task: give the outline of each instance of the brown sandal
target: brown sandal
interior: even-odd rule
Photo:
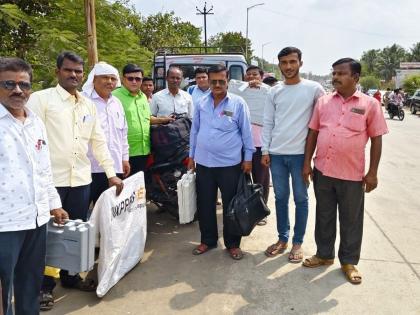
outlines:
[[[343,264],[342,266],[341,264],[341,269],[344,273],[348,281],[353,284],[360,284],[362,281],[362,277],[361,275],[354,265],[348,264]]]
[[[292,249],[289,254],[288,258],[289,262],[294,263],[298,263],[302,262],[303,258],[303,252],[301,248],[297,248],[299,249]]]
[[[227,249],[232,259],[236,260],[240,260],[242,259],[244,255],[241,249],[239,248],[229,248],[231,249]]]
[[[288,243],[283,243],[279,241],[279,242],[276,243],[269,246],[265,251],[265,255],[268,257],[274,257],[278,255],[278,254],[282,254],[287,248],[288,247]]]
[[[209,246],[203,243],[197,246],[197,247],[193,249],[192,254],[195,255],[200,255],[216,247],[217,246]]]
[[[306,267],[313,268],[326,265],[331,265],[334,263],[334,259],[324,259],[319,257],[315,255],[312,256],[312,257],[305,259],[302,265]]]

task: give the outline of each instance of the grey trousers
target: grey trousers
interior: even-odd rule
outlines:
[[[341,264],[350,264],[357,265],[360,255],[363,232],[364,202],[364,193],[361,181],[351,181],[338,179],[326,176],[316,169],[314,169],[314,188],[316,199],[316,212],[315,239],[317,246],[317,256],[326,259],[332,259],[335,255],[335,249],[334,247],[336,236],[337,206],[338,208],[340,231],[340,242],[338,256]]]

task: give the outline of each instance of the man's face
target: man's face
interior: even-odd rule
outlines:
[[[154,85],[153,81],[149,80],[147,81],[143,81],[141,85],[141,91],[148,96],[152,95],[154,90]]]
[[[95,91],[97,92],[99,96],[104,97],[108,97],[115,88],[116,86],[117,80],[117,76],[112,74],[108,74],[110,75],[99,75],[95,76],[93,82]]]
[[[178,69],[175,68],[170,70],[167,77],[168,88],[171,89],[179,89],[183,76],[182,72]]]
[[[196,83],[199,88],[203,90],[207,90],[209,87],[209,79],[207,74],[205,73],[197,73],[195,77]]]
[[[247,82],[256,80],[261,81],[262,81],[262,78],[260,72],[259,73],[258,69],[250,69],[252,70],[248,70],[246,73],[245,79]]]
[[[124,87],[132,93],[138,93],[140,90],[142,82],[143,76],[141,72],[131,72],[133,73],[128,73],[123,76],[122,83]]]
[[[227,84],[227,75],[226,71],[221,71],[223,72],[215,73],[210,73],[209,76],[210,86],[213,96],[224,96],[227,92],[228,85]]]
[[[23,109],[31,93],[31,85],[29,73],[25,72],[3,71],[5,72],[0,72],[0,103],[4,105],[9,111],[14,109],[14,111]],[[19,85],[13,86],[16,83],[20,83],[23,87],[19,87]]]
[[[356,88],[356,87],[358,80],[358,75],[356,74],[352,74],[351,70],[350,65],[349,63],[342,63],[344,64],[340,64],[333,67],[332,76],[332,83],[334,87],[338,92],[345,91]]]
[[[279,68],[285,79],[292,79],[298,76],[299,74],[299,70],[303,63],[299,61],[299,57],[297,53],[291,53],[291,54],[284,56],[279,59]]]
[[[59,83],[61,87],[62,87],[66,90],[73,90],[77,89],[80,85],[83,79],[83,65],[65,58],[62,65],[60,69],[56,69],[56,75]]]

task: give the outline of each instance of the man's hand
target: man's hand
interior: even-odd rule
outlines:
[[[313,181],[313,171],[310,162],[308,163],[304,162],[303,167],[302,173],[303,179],[307,186],[311,185],[310,184],[310,180]]]
[[[115,176],[108,179],[109,187],[116,186],[116,195],[119,196],[123,189],[123,183],[121,179]]]
[[[54,222],[60,225],[62,225],[66,222],[65,221],[69,219],[68,213],[62,208],[58,208],[50,211],[50,214],[54,216]]]
[[[188,170],[195,171],[195,162],[193,158],[189,158],[188,164],[187,167]]]
[[[244,173],[250,174],[252,170],[252,161],[243,161],[241,167]]]
[[[248,81],[249,87],[252,88],[259,88],[261,85],[262,84],[261,81],[257,80],[250,80],[252,81]]]
[[[131,171],[131,167],[129,163],[129,161],[122,161],[123,175],[124,179],[125,178],[129,176]]]
[[[266,155],[262,155],[261,160],[261,164],[266,167],[269,167],[270,165],[270,157],[267,153]]]
[[[378,183],[377,175],[373,173],[369,172],[368,172],[363,179],[363,184],[364,190],[367,194],[368,193],[373,190],[377,187]]]

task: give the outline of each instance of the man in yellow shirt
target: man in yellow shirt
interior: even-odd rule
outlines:
[[[35,112],[44,122],[50,143],[50,152],[54,184],[60,196],[63,207],[68,211],[70,219],[78,219],[87,220],[87,215],[89,203],[91,176],[91,164],[87,155],[89,142],[91,144],[92,152],[99,164],[104,170],[109,182],[109,186],[116,186],[117,195],[121,192],[123,185],[122,181],[117,177],[114,168],[114,163],[109,153],[105,137],[97,117],[95,105],[81,94],[77,90],[82,82],[84,60],[79,56],[71,52],[63,52],[58,56],[56,74],[58,81],[58,86],[33,93],[28,102],[27,106]],[[75,288],[85,291],[92,291],[96,289],[96,284],[91,280],[83,281],[79,275],[71,276],[64,270],[60,270],[61,283],[64,287]],[[52,294],[55,283],[54,278],[45,276],[41,295],[41,309],[46,310],[52,308],[54,302]]]

